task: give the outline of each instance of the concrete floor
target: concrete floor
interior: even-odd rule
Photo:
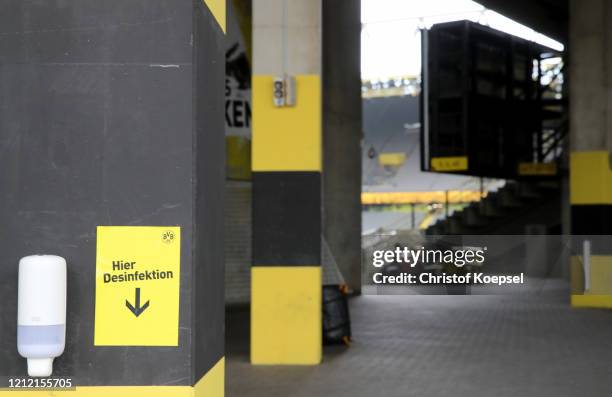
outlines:
[[[323,364],[312,367],[281,367],[251,366],[248,362],[248,314],[246,310],[228,312],[227,393],[228,397],[259,396],[271,397],[278,396],[382,396],[387,397],[428,396],[479,397],[556,396],[610,396],[612,385],[612,311],[594,310],[572,310],[568,304],[568,293],[565,284],[550,281],[530,294],[518,296],[362,296],[351,300],[354,342],[350,348],[338,347],[326,348]]]

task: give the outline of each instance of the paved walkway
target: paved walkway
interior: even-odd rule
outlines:
[[[321,396],[440,397],[444,396],[463,397],[583,396],[595,397],[612,395],[612,311],[596,310],[574,310],[569,307],[566,286],[557,282],[548,282],[545,288],[539,288],[532,294],[520,296],[362,296],[351,300],[354,336],[354,344],[349,348],[326,348],[323,364],[313,367],[279,367],[251,366],[248,362],[248,312],[228,312],[227,393],[228,397]]]

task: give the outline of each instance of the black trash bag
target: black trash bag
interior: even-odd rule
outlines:
[[[324,344],[349,344],[351,339],[351,332],[348,302],[346,290],[346,286],[336,285],[325,285],[323,288],[323,340]]]

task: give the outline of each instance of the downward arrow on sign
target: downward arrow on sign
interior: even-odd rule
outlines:
[[[126,305],[129,310],[137,317],[149,307],[149,301],[147,301],[141,308],[140,303],[140,288],[136,288],[135,291],[135,306],[131,306],[133,305],[126,299]]]

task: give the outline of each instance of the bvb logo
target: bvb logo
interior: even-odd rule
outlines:
[[[169,244],[173,242],[175,238],[175,235],[173,231],[167,230],[162,233],[162,241],[167,244]]]

